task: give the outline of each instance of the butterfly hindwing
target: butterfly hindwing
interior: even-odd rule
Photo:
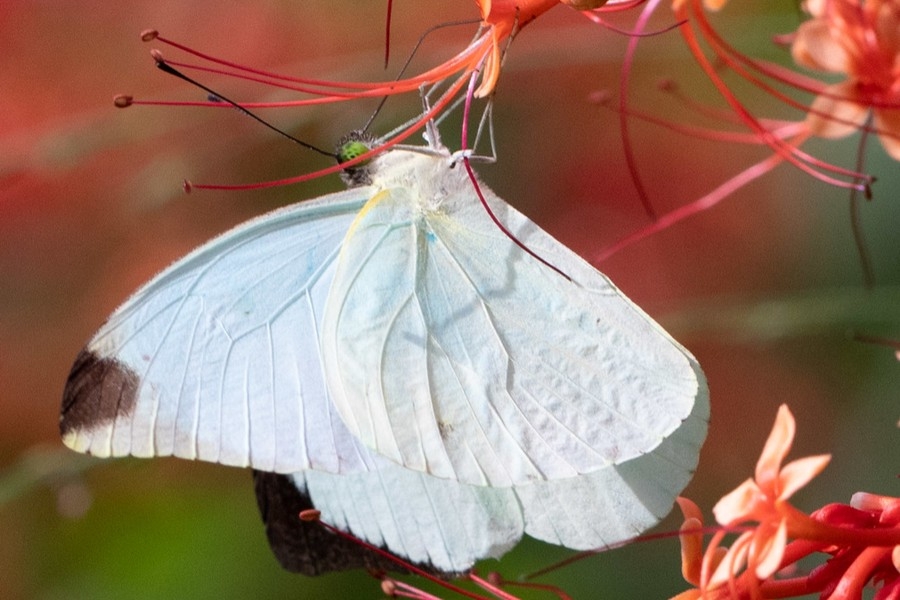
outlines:
[[[707,431],[710,410],[705,386],[686,421],[652,451],[619,465],[612,465],[585,475],[567,479],[539,482],[514,488],[525,518],[525,533],[534,538],[573,549],[582,550],[606,547],[632,539],[657,523],[670,512],[674,501],[690,480],[696,468],[700,450]]]
[[[254,470],[253,477],[257,500],[269,543],[280,564],[289,571],[312,575],[347,569],[362,568],[406,572],[400,564],[352,540],[348,540],[328,531],[315,522],[307,522],[298,518],[300,511],[315,508],[320,510],[322,520],[435,575],[450,577],[467,571],[478,559],[500,556],[518,542],[523,532],[523,522],[514,497],[509,491],[461,486],[387,464],[383,470],[343,476],[311,471],[289,475]]]
[[[298,486],[294,478],[289,475],[253,470],[253,478],[257,501],[270,546],[282,567],[289,571],[309,575],[317,575],[334,571],[359,568],[398,570],[396,563],[365,549],[358,544],[340,537],[324,529],[316,523],[303,521],[298,516],[301,511],[315,508],[304,487]]]
[[[392,552],[420,564],[426,564],[446,572],[465,572],[478,560],[490,557],[498,558],[509,550],[520,540],[524,530],[523,514],[513,490],[466,485],[409,470],[380,457],[375,457],[375,468],[369,471],[341,475],[312,471],[294,475],[299,486],[305,488],[315,506],[321,510],[323,520],[378,546],[390,548]]]

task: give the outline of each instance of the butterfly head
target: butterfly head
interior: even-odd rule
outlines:
[[[373,149],[377,144],[377,140],[372,136],[360,130],[356,130],[343,137],[338,143],[335,153],[336,160],[341,164],[348,162]],[[341,174],[342,179],[349,188],[371,184],[371,160],[366,160],[345,168]]]

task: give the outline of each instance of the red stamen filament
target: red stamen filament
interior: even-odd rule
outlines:
[[[816,170],[814,166],[837,173],[855,179],[869,179],[863,174],[857,173],[816,160],[812,161],[813,167],[797,157],[797,148],[786,143],[771,134],[734,95],[723,81],[700,48],[698,40],[689,25],[685,25],[681,30],[685,40],[696,59],[718,90],[720,94],[748,127],[766,141],[773,150],[784,159],[803,171],[820,180],[838,187],[864,189],[864,185],[859,183],[842,181]],[[683,7],[679,11],[681,17],[688,18]]]
[[[857,181],[871,182],[871,177],[824,162],[799,152],[797,148],[774,137],[741,103],[728,88],[700,48],[699,41],[689,24],[681,28],[684,39],[695,58],[723,97],[745,124],[763,138],[772,148],[789,162],[809,174],[825,182],[839,187],[852,188],[864,191],[866,185]],[[694,18],[704,35],[704,39],[709,42],[717,56],[723,60],[727,66],[749,81],[787,104],[809,111],[808,107],[798,103],[763,83],[741,66],[740,61],[750,64],[764,73],[765,71],[761,64],[741,55],[722,40],[705,18],[700,0],[691,0],[690,5]],[[677,10],[678,19],[687,21],[689,17],[686,5]],[[836,179],[816,169],[828,171],[853,180],[849,182]],[[786,82],[802,88],[800,79]],[[771,77],[776,77],[776,73],[771,73]],[[733,56],[740,56],[739,60]]]

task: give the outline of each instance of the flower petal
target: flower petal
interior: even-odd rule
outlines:
[[[803,9],[808,13],[814,17],[821,17],[824,13],[826,0],[805,0],[803,3]]]
[[[844,82],[826,88],[823,93],[816,98],[812,104],[806,119],[807,126],[813,134],[827,138],[841,138],[857,131],[865,121],[868,114],[868,106],[856,100],[855,85],[851,82]]]
[[[782,404],[779,408],[774,425],[765,445],[756,467],[755,478],[757,485],[764,490],[778,478],[781,464],[791,447],[795,432],[795,420],[787,405]]]
[[[703,523],[701,510],[693,501],[679,496],[676,500],[685,519],[679,530],[679,536],[681,548],[682,566],[682,576],[689,583],[695,586],[700,586],[703,558]]]
[[[746,563],[747,557],[752,539],[753,532],[746,532],[737,538],[728,550],[724,557],[722,557],[708,581],[707,588],[712,589],[720,586],[737,576],[743,568]]]
[[[786,520],[782,518],[773,535],[768,534],[759,536],[754,539],[754,545],[761,544],[761,547],[753,549],[755,556],[758,560],[754,571],[757,578],[761,580],[765,580],[777,571],[782,561],[787,541],[787,529]],[[757,533],[764,533],[761,528]]]
[[[686,521],[687,519],[695,519],[701,522],[701,527],[703,520],[702,512],[697,504],[687,498],[679,496],[676,501]]]
[[[797,31],[791,50],[793,58],[797,64],[813,69],[836,73],[849,73],[851,66],[851,61],[847,51],[833,35],[827,21],[823,19],[814,19],[801,24]]]
[[[680,528],[679,538],[681,547],[682,569],[682,577],[689,583],[696,586],[700,586],[703,558],[703,545],[702,522],[695,518],[687,518]]]
[[[875,109],[875,127],[882,133],[878,136],[882,145],[888,154],[895,160],[900,160],[900,107],[893,107],[895,108]]]
[[[718,523],[722,525],[732,525],[747,519],[758,505],[758,499],[764,494],[752,479],[747,479],[731,492],[722,497],[713,508],[713,512]]]
[[[831,454],[815,455],[795,460],[784,466],[781,472],[779,483],[780,490],[777,499],[780,500],[785,500],[815,477],[826,467],[830,460]]]
[[[895,59],[897,53],[900,49],[900,16],[900,12],[896,3],[890,2],[884,2],[883,4],[877,5],[875,9],[877,12],[874,18],[874,23],[873,30],[881,48],[887,49],[888,52],[893,51]]]

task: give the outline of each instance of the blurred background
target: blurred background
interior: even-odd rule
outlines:
[[[289,187],[243,192],[181,193],[181,180],[237,184],[291,176],[328,166],[328,161],[300,149],[230,109],[151,107],[113,108],[112,95],[129,92],[139,98],[202,100],[205,94],[156,70],[138,33],[147,27],[219,57],[306,77],[380,81],[394,76],[422,31],[434,24],[479,16],[473,2],[394,2],[391,67],[383,71],[384,1],[205,0],[116,3],[76,0],[64,3],[12,0],[0,5],[0,591],[1,598],[380,598],[378,583],[360,572],[305,579],[282,571],[269,552],[247,471],[174,459],[94,461],[64,450],[57,434],[61,391],[76,353],[111,311],[150,276],[203,241],[256,214],[342,188],[337,176]],[[900,365],[890,349],[851,341],[851,332],[900,339],[899,171],[873,139],[867,149],[867,170],[877,176],[874,199],[862,206],[862,224],[871,252],[878,285],[865,290],[851,233],[848,195],[785,166],[740,190],[720,205],[618,253],[598,266],[696,355],[708,376],[712,400],[712,428],[688,495],[709,512],[715,501],[750,475],[780,403],[788,403],[799,421],[794,456],[833,452],[833,463],[795,499],[807,511],[861,490],[897,496]],[[596,26],[562,5],[528,26],[514,42],[501,78],[494,112],[499,161],[478,170],[494,190],[586,258],[647,222],[624,162],[617,114],[590,101],[598,92],[616,94],[627,36]],[[767,155],[767,150],[693,139],[635,120],[632,129],[638,168],[659,213],[687,203]],[[578,598],[618,597],[665,598],[683,589],[676,539],[648,541],[588,559],[544,577]],[[642,40],[632,75],[632,105],[676,122],[696,120],[697,114],[657,88],[661,79],[672,79],[692,98],[715,105],[718,98],[674,32]],[[790,65],[789,54],[771,43],[771,34],[793,31],[801,19],[794,2],[734,0],[713,22],[732,44],[748,54]],[[321,107],[262,111],[263,116],[306,141],[326,148],[366,121],[377,103],[353,102]],[[513,579],[569,555],[560,549],[528,541],[503,560],[483,566]],[[412,72],[434,65],[464,48],[475,25],[440,32],[415,57]],[[419,111],[419,98],[390,98],[372,128],[382,132]],[[810,143],[809,150],[843,166],[854,166],[859,139]],[[211,78],[205,81],[239,102],[282,97],[240,81]],[[801,118],[749,89],[739,88],[758,115]],[[458,148],[458,124],[442,127],[446,145]],[[628,30],[636,15],[621,15],[612,20]],[[656,531],[674,531],[680,520],[672,517]],[[671,24],[671,14],[661,9],[657,25]]]

